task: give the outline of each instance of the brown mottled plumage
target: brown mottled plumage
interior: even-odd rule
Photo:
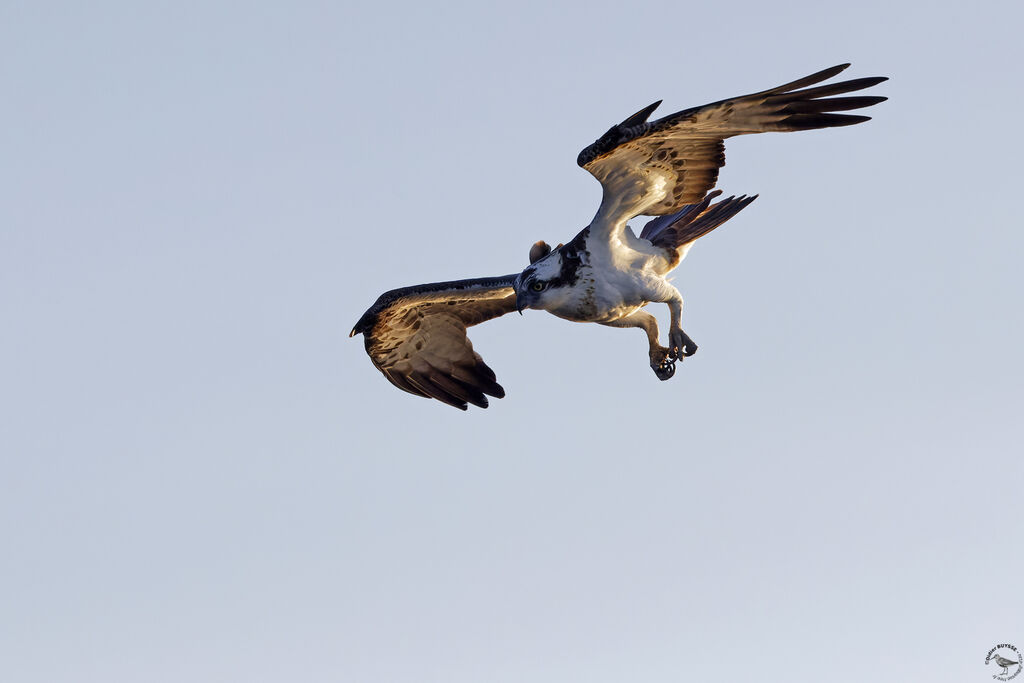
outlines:
[[[511,287],[515,274],[501,277],[447,282],[392,290],[383,294],[355,325],[349,336],[363,333],[367,353],[374,364],[392,384],[409,393],[436,399],[465,411],[468,402],[485,409],[488,404],[487,395],[499,398],[504,397],[504,390],[497,382],[493,371],[474,350],[466,332],[467,328],[515,310],[516,295]]]
[[[648,337],[650,367],[662,381],[673,376],[676,361],[693,354],[698,347],[681,328],[682,296],[667,278],[696,240],[732,218],[757,197],[739,196],[711,203],[721,192],[710,193],[725,162],[724,140],[735,135],[775,131],[795,131],[851,125],[870,119],[866,116],[834,113],[867,107],[886,100],[879,96],[828,97],[863,90],[887,79],[881,77],[863,78],[812,87],[848,68],[844,63],[775,88],[688,109],[648,123],[658,101],[613,127],[579,154],[578,163],[601,182],[604,197],[594,219],[569,242],[553,249],[541,240],[530,249],[530,265],[516,275],[420,285],[386,292],[358,321],[351,334],[364,333],[366,350],[375,366],[396,386],[412,394],[433,398],[464,410],[471,404],[487,408],[487,396],[502,397],[505,392],[466,336],[466,328],[515,310],[540,309],[569,320],[643,329]],[[670,317],[667,348],[660,345],[657,320],[643,308],[653,302],[668,304]],[[626,223],[638,215],[657,216],[636,237]]]
[[[885,77],[860,78],[811,88],[806,87],[833,77],[851,65],[842,64],[771,89],[680,111],[652,122],[646,121],[661,102],[650,105],[612,128],[580,153],[577,163],[595,176],[604,185],[608,179],[627,168],[634,175],[648,169],[656,169],[673,178],[672,189],[664,199],[645,209],[644,214],[654,216],[674,213],[686,205],[699,202],[716,183],[719,169],[725,164],[724,139],[738,135],[765,132],[783,132],[852,125],[869,120],[867,116],[832,113],[863,108],[885,101],[886,97],[870,96],[831,98],[827,96],[859,91],[885,81]]]

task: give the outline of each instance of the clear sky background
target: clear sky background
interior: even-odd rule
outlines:
[[[1024,480],[1021,160],[1022,156],[1020,2],[415,3],[10,2],[0,7],[0,680],[18,683],[291,681],[380,683],[778,681],[991,681],[984,655],[999,642],[1024,647]],[[384,289],[520,270],[534,240],[567,241],[593,217],[601,188],[574,163],[577,153],[614,123],[658,98],[667,112],[780,84],[847,60],[849,77],[889,75],[872,122],[846,129],[732,139],[719,185],[728,194],[761,193],[759,201],[694,247],[675,278],[686,300],[684,327],[701,348],[664,384],[649,371],[642,332],[571,324],[536,311],[475,327],[471,338],[509,393],[485,411],[462,412],[394,390],[372,366],[350,326]]]

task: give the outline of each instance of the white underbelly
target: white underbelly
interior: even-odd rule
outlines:
[[[556,308],[547,310],[560,317],[581,322],[611,322],[630,315],[650,303],[639,291],[617,287],[613,283],[597,281],[588,278],[581,280],[562,304]]]
[[[595,255],[593,261],[580,269],[578,281],[564,292],[560,300],[545,308],[555,315],[572,321],[605,323],[615,321],[630,315],[656,299],[656,282],[662,279],[648,270],[644,261],[633,258],[635,252],[629,252],[629,258],[613,259],[606,255]]]

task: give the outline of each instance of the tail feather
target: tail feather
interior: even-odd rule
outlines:
[[[640,236],[650,241],[653,245],[672,250],[679,250],[723,224],[756,199],[758,195],[748,196],[731,196],[712,205],[711,200],[719,195],[720,190],[708,194],[702,202],[686,206],[678,212],[654,219],[645,226]]]
[[[721,195],[722,190],[715,190],[706,194],[703,200],[697,203],[687,205],[678,211],[657,217],[649,221],[641,231],[640,237],[649,240],[653,243],[657,237],[674,224],[687,218],[691,219],[698,215],[707,208],[711,200]]]

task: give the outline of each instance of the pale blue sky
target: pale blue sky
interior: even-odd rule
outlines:
[[[0,465],[0,680],[22,683],[268,681],[417,683],[765,681],[988,681],[985,653],[998,642],[1024,647],[1022,400],[1021,232],[1020,3],[738,2],[444,4],[7,2],[0,6]],[[684,327],[701,348],[664,384],[649,371],[642,333],[568,323],[535,311],[474,328],[472,339],[509,393],[488,410],[465,413],[394,390],[346,333],[380,291],[414,283],[517,271],[534,240],[566,241],[591,219],[600,186],[575,165],[576,153],[615,122],[659,98],[666,112],[769,87],[848,60],[850,77],[889,75],[872,122],[847,129],[732,139],[719,185],[727,194],[761,193],[759,201],[693,249],[675,278],[686,300]]]

